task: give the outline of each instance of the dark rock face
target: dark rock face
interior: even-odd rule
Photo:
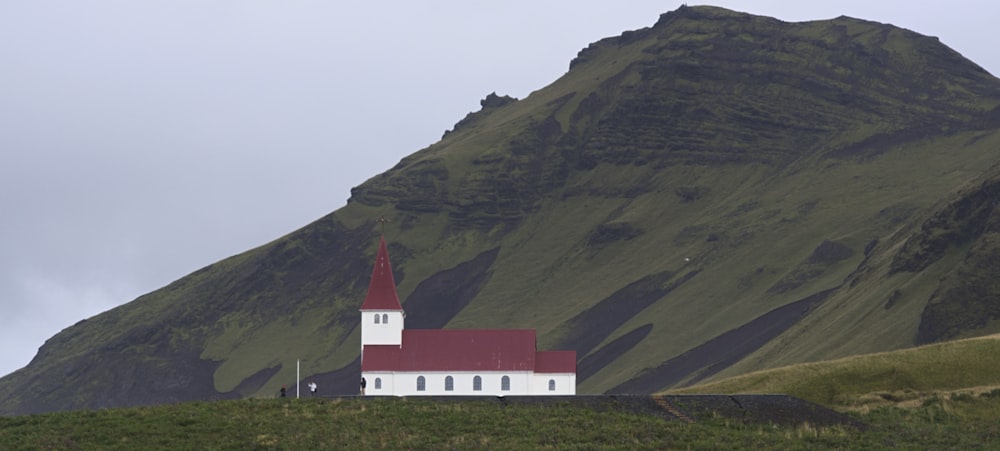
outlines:
[[[785,293],[798,288],[823,275],[830,266],[852,257],[855,253],[850,247],[842,243],[824,240],[805,261],[798,266],[788,275],[769,288],[768,292],[774,294]]]
[[[995,275],[1000,274],[1000,178],[992,178],[961,196],[923,224],[919,232],[909,239],[893,261],[893,269],[897,271],[915,271],[924,269],[941,260],[948,251],[956,248],[967,247],[963,260],[941,281],[924,309],[918,331],[917,342],[922,344],[945,340],[976,330],[983,334],[995,332],[989,325],[1000,318],[1000,279]]]
[[[599,225],[590,235],[588,242],[588,246],[598,246],[612,242],[632,239],[642,234],[643,230],[627,222],[616,222],[618,223],[603,224]]]
[[[1000,179],[985,183],[977,189],[960,197],[934,216],[922,224],[920,232],[907,240],[900,252],[895,255],[891,267],[892,272],[914,272],[923,270],[940,259],[948,248],[961,245],[979,237],[985,232],[995,233],[998,223],[996,213],[1000,196]]]
[[[470,113],[464,118],[456,124],[452,130],[446,130],[441,138],[443,139],[453,132],[473,127],[487,116],[494,110],[512,103],[516,102],[518,99],[505,95],[500,97],[494,92],[480,101],[481,111]]]

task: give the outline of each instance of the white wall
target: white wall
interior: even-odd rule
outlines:
[[[530,372],[423,372],[419,373],[399,372],[367,372],[363,374],[367,382],[366,395],[403,396],[486,396],[502,395],[506,396],[529,395],[575,395],[575,374],[534,374]],[[473,378],[478,375],[482,378],[482,391],[473,391]],[[510,377],[510,391],[501,391],[501,380],[504,375]],[[452,391],[445,391],[445,378],[451,375],[455,383]],[[417,376],[424,376],[426,390],[417,392]],[[556,381],[556,391],[548,391],[548,382],[551,378]],[[382,390],[375,390],[375,386],[376,378],[382,378]]]
[[[531,387],[532,394],[539,395],[576,395],[576,376],[572,373],[539,373],[532,376]],[[555,380],[555,391],[549,391],[549,380]]]

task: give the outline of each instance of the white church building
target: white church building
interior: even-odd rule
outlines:
[[[537,351],[534,329],[499,330],[495,329],[470,329],[408,330],[404,328],[405,315],[398,298],[386,244],[383,237],[380,244],[367,295],[361,307],[361,374],[367,383],[366,394],[391,396],[492,395],[506,396],[523,395],[574,395],[576,391],[576,351]]]

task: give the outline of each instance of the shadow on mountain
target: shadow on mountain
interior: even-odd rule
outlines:
[[[665,287],[663,285],[675,276],[674,272],[665,271],[645,276],[617,291],[610,296],[565,322],[562,328],[568,331],[557,348],[576,351],[578,356],[585,356],[623,324],[630,320],[650,305],[698,274],[698,271],[689,272]],[[624,352],[642,340],[635,340],[635,335],[615,344]],[[587,362],[588,366],[601,362],[609,363],[614,360],[613,356],[604,356],[581,360],[581,363]],[[594,372],[600,368],[587,369]],[[626,349],[625,343],[631,343]]]
[[[631,379],[608,390],[607,394],[641,393],[652,393],[665,388],[671,387],[690,377],[684,385],[692,385],[721,371],[755,351],[799,321],[812,309],[821,304],[837,288],[833,288],[816,293],[800,300],[772,310],[737,328],[731,330],[664,362],[655,368],[644,370]]]
[[[616,339],[579,361],[577,368],[577,384],[582,382],[630,350],[647,336],[652,330],[652,324],[645,324]]]
[[[443,327],[474,298],[489,279],[492,274],[489,270],[499,253],[499,247],[482,253],[471,260],[462,263],[450,269],[439,272],[422,281],[407,298],[404,307],[406,314],[406,328],[411,329],[438,329]]]

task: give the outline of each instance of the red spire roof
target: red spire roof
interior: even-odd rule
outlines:
[[[387,249],[386,243],[383,236],[381,239],[368,291],[365,299],[360,310],[402,310],[398,296]]]

